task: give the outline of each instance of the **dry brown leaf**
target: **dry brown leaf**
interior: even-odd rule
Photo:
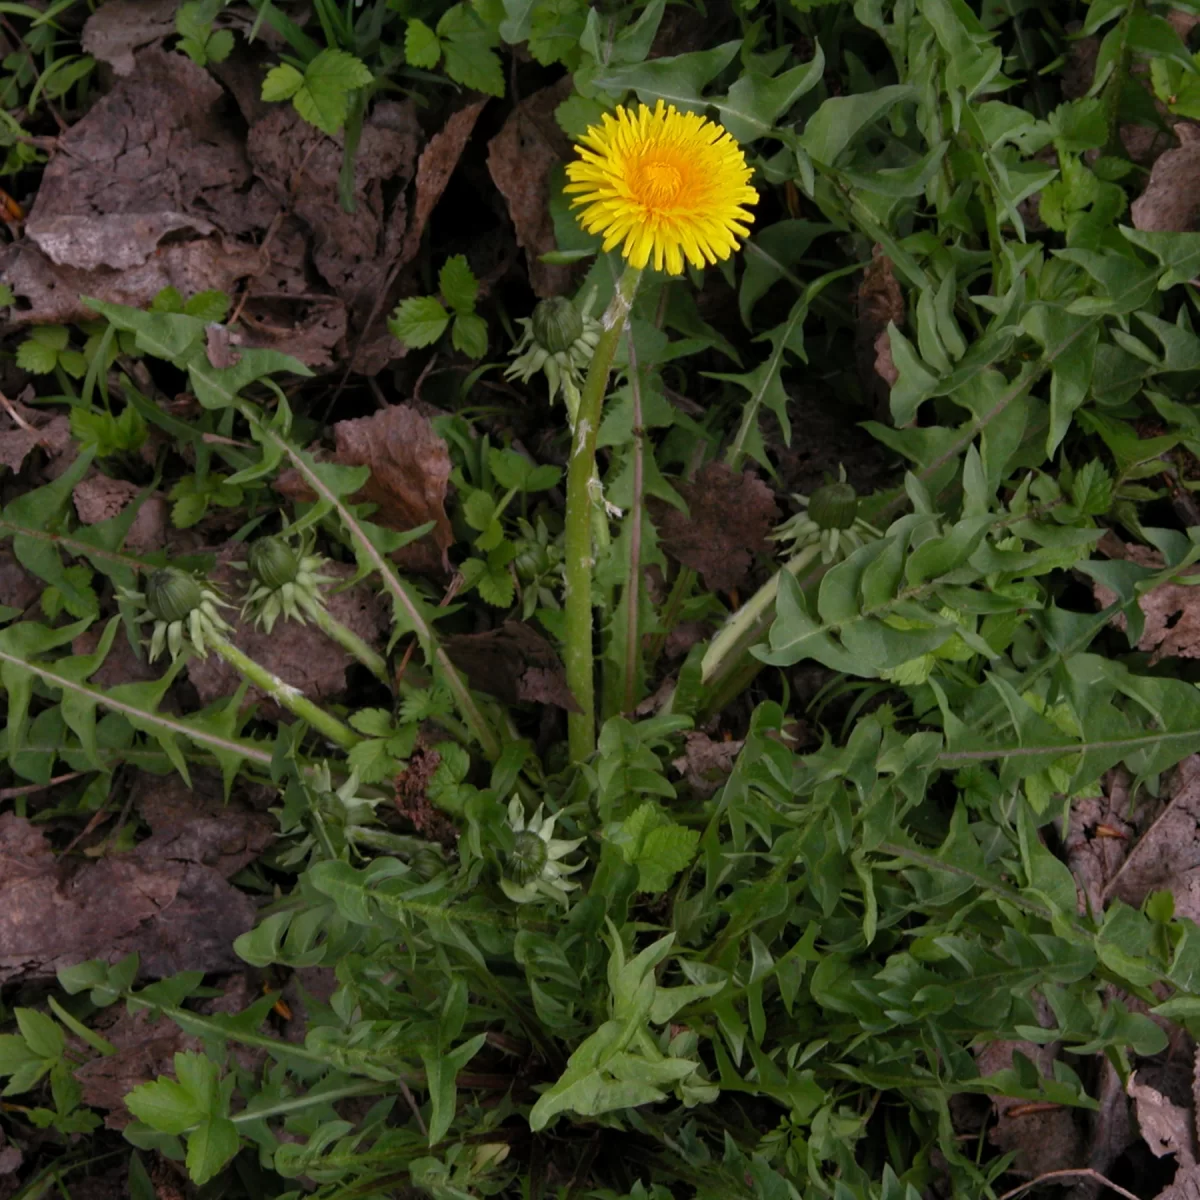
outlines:
[[[6,1176],[11,1175],[19,1169],[23,1161],[23,1153],[16,1147],[8,1144],[4,1131],[0,1128],[0,1176]]]
[[[738,475],[720,462],[710,462],[700,469],[694,481],[680,483],[678,489],[689,505],[689,516],[659,501],[651,500],[651,508],[664,550],[682,564],[701,573],[706,589],[727,591],[741,586],[747,579],[755,554],[769,552],[767,537],[780,515],[770,488],[749,470]]]
[[[401,263],[410,261],[417,253],[426,223],[443,192],[465,148],[479,116],[487,102],[486,97],[466,106],[451,116],[442,130],[431,138],[421,154],[417,169],[412,217],[404,240],[400,259]]]
[[[138,55],[136,72],[103,97],[60,141],[60,150],[47,166],[24,234],[55,264],[91,271],[103,268],[122,270],[143,265],[167,235],[207,237],[217,232],[238,233],[261,226],[270,200],[261,189],[252,190],[253,176],[242,143],[217,110],[224,96],[217,82],[185,56],[152,49]]]
[[[130,482],[119,480],[94,472],[78,483],[72,493],[75,508],[81,522],[85,524],[95,524],[118,516],[143,490]],[[169,518],[169,505],[166,498],[156,493],[146,498],[142,503],[122,544],[128,553],[145,554],[165,547]]]
[[[115,1024],[97,1030],[118,1049],[114,1055],[97,1057],[77,1068],[73,1074],[81,1086],[83,1104],[105,1111],[105,1127],[115,1130],[123,1129],[134,1119],[124,1104],[124,1098],[132,1089],[161,1075],[172,1076],[174,1054],[181,1051],[203,1052],[203,1040],[185,1034],[179,1026],[150,1009],[138,1009],[131,1013],[122,1007]]]
[[[344,156],[341,137],[330,138],[306,123],[292,107],[275,107],[249,130],[247,150],[255,171],[282,207],[290,207],[311,233],[312,264],[343,302],[363,321],[398,252],[406,223],[404,190],[411,180],[420,142],[420,129],[412,102],[385,101],[378,104],[364,123],[355,164],[354,213],[346,213],[339,199],[338,184]],[[385,211],[384,184],[398,193],[389,213]]]
[[[571,143],[556,122],[553,112],[572,91],[572,80],[570,76],[529,96],[516,106],[497,135],[488,144],[488,167],[491,178],[506,200],[519,244],[526,252],[531,287],[539,298],[563,294],[573,281],[571,268],[538,262],[539,256],[555,249],[557,244],[550,212],[550,176],[555,166],[572,158]]]
[[[898,326],[903,324],[905,317],[905,302],[891,262],[879,244],[873,248],[872,260],[865,269],[856,294],[856,318],[855,341],[856,365],[860,383],[877,412],[886,411],[891,388],[898,378],[898,372],[892,360],[888,325],[893,322]]]
[[[1194,1165],[1189,1168],[1177,1171],[1174,1182],[1159,1193],[1155,1200],[1200,1200],[1200,1167]]]
[[[7,406],[0,410],[0,464],[15,473],[21,470],[27,457],[39,446],[50,456],[61,455],[71,444],[70,419],[65,415],[29,405],[34,395],[33,386],[26,386],[19,399],[9,401]]]
[[[318,702],[345,692],[347,671],[357,661],[312,624],[277,623],[270,634],[227,610],[226,616],[233,628],[228,638],[244,653],[310,699]],[[334,591],[338,583],[354,575],[354,567],[330,562],[321,571],[336,581],[324,589],[326,606],[331,615],[372,646],[379,647],[389,626],[385,604],[368,584],[361,583],[346,591]],[[242,675],[216,654],[189,661],[188,676],[204,705],[235,694],[242,681]],[[244,587],[245,575],[232,568],[231,562],[244,556],[244,547],[224,547],[210,579],[228,595]],[[251,688],[247,699],[264,703],[264,711],[275,717],[283,715],[256,690]]]
[[[1133,1071],[1126,1090],[1135,1103],[1138,1124],[1148,1149],[1157,1157],[1174,1154],[1181,1169],[1195,1165],[1195,1150],[1192,1112],[1174,1103],[1155,1088],[1137,1082],[1137,1072]]]
[[[185,56],[148,48],[137,56],[135,70],[95,104],[83,118],[60,138],[59,151],[47,165],[21,241],[6,249],[0,271],[23,303],[13,311],[21,322],[82,320],[94,315],[78,299],[83,294],[142,307],[164,286],[175,285],[185,294],[211,287],[228,291],[259,263],[254,246],[227,244],[221,235],[246,233],[264,226],[272,215],[266,190],[255,183],[242,141],[217,112],[224,92],[208,74]]]
[[[334,427],[336,447],[331,460],[346,466],[369,466],[371,473],[365,486],[352,497],[353,503],[370,503],[378,506],[370,518],[373,523],[402,532],[432,521],[436,524],[428,535],[396,552],[395,560],[412,570],[437,573],[447,570],[446,552],[453,541],[453,532],[444,507],[451,466],[447,445],[433,430],[430,420],[410,405],[393,405],[368,417],[339,422]],[[285,495],[306,502],[316,498],[294,469],[280,474],[274,486]]]
[[[1080,892],[1079,911],[1099,916],[1103,911],[1105,891],[1123,862],[1132,843],[1133,829],[1125,820],[1130,801],[1128,773],[1121,767],[1107,773],[1102,796],[1077,798],[1072,804],[1064,847],[1067,864],[1075,878]]]
[[[466,674],[472,686],[495,696],[508,704],[523,702],[553,705],[571,712],[580,712],[578,704],[568,688],[562,663],[551,644],[528,625],[517,621],[507,621],[500,628],[478,634],[451,636],[443,643],[452,663]]]
[[[1174,133],[1179,142],[1178,148],[1165,151],[1155,160],[1143,193],[1130,207],[1134,227],[1140,230],[1186,232],[1195,231],[1200,213],[1200,125],[1191,122],[1179,121],[1174,126]]]
[[[82,46],[84,52],[110,65],[117,76],[129,76],[135,71],[135,52],[176,33],[177,0],[107,0],[88,19],[83,27]]]
[[[1143,633],[1138,642],[1138,650],[1153,651],[1151,662],[1155,663],[1166,657],[1200,657],[1200,588],[1171,582],[1162,584],[1139,597],[1139,606],[1145,616]],[[1163,560],[1160,552],[1135,544],[1122,544],[1116,539],[1106,539],[1100,547],[1109,554],[1157,570],[1162,568]],[[1093,583],[1093,591],[1097,605],[1103,609],[1116,602],[1118,595],[1100,583]],[[1127,619],[1120,613],[1113,618],[1113,625],[1122,630],[1127,629]],[[1200,569],[1183,573],[1187,576],[1200,575]]]
[[[732,770],[734,761],[743,745],[743,740],[715,741],[702,731],[690,731],[685,736],[685,751],[683,755],[673,760],[673,766],[683,776],[690,787],[700,796],[710,796],[725,782]]]
[[[230,808],[214,816],[199,816],[188,828],[156,832],[130,852],[106,857],[70,872],[77,860],[59,861],[41,829],[11,813],[0,814],[0,852],[6,867],[0,878],[0,982],[43,982],[51,980],[59,968],[96,958],[112,963],[136,950],[143,978],[163,978],[182,970],[227,971],[239,965],[231,942],[254,925],[256,914],[254,901],[227,883],[225,878],[251,861],[272,841],[272,820]]]
[[[1003,1152],[1016,1151],[1013,1168],[1018,1173],[1034,1177],[1053,1171],[1079,1167],[1086,1157],[1082,1134],[1071,1109],[1059,1106],[1032,1104],[1025,1100],[1002,1096],[992,1096],[996,1119],[989,1133],[989,1141]],[[1024,1041],[996,1041],[981,1047],[975,1053],[981,1075],[988,1075],[1012,1067],[1014,1053],[1019,1051],[1032,1062],[1043,1077],[1052,1078],[1055,1048]]]
[[[1169,789],[1171,800],[1163,812],[1138,841],[1108,886],[1107,893],[1137,908],[1152,891],[1169,890],[1174,895],[1176,915],[1200,922],[1200,756],[1193,755],[1181,762],[1173,774]]]
[[[20,610],[24,610],[37,601],[45,585],[38,580],[21,566],[7,546],[0,546],[0,605]]]
[[[442,761],[438,752],[421,738],[403,770],[394,780],[394,797],[398,813],[407,819],[417,831],[448,849],[453,849],[457,843],[458,831],[445,813],[435,807],[428,799],[427,788],[430,779]]]

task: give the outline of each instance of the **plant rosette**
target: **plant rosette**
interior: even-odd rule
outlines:
[[[509,802],[508,821],[514,835],[514,845],[507,857],[500,885],[505,895],[515,903],[524,904],[543,896],[565,906],[568,902],[567,892],[578,889],[579,884],[564,878],[583,868],[584,863],[566,864],[561,860],[582,845],[585,839],[567,840],[553,838],[557,815],[543,816],[543,807],[539,806],[535,813],[527,819],[520,799],[515,797]]]

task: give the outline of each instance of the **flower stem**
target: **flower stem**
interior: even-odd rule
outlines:
[[[567,715],[570,760],[576,764],[588,758],[595,748],[594,642],[591,598],[593,558],[591,526],[592,499],[589,486],[594,470],[597,434],[612,361],[625,326],[642,272],[638,268],[626,267],[603,319],[603,326],[581,395],[579,409],[572,436],[572,448],[568,470],[565,523],[565,667],[568,686],[582,711]]]
[[[336,745],[347,751],[363,739],[348,726],[307,699],[302,693],[250,658],[235,645],[216,633],[206,634],[206,643],[258,690],[306,722]]]
[[[386,685],[391,686],[387,665],[384,659],[378,654],[361,638],[331,614],[320,604],[314,606],[310,613],[314,622],[323,633],[364,666],[378,679]]]

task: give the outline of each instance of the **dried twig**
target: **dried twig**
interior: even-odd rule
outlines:
[[[1141,1200],[1143,1199],[1126,1190],[1091,1168],[1078,1168],[1050,1171],[1038,1176],[1003,1194],[997,1200],[1011,1200],[1029,1190],[1044,1183],[1056,1180],[1071,1178],[1087,1178],[1099,1183],[1108,1188],[1127,1200]]]

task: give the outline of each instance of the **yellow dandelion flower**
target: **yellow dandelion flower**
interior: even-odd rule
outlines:
[[[577,148],[580,158],[566,166],[569,182],[564,191],[575,195],[571,203],[583,209],[578,219],[587,231],[603,235],[605,252],[622,243],[622,255],[636,268],[644,268],[653,256],[654,268],[681,275],[684,257],[697,268],[728,258],[738,247],[738,239],[746,237],[754,215],[744,206],[756,204],[759,194],[748,184],[752,171],[746,164],[743,151],[724,128],[694,113],[681,113],[659,100],[653,110],[641,104],[634,113],[621,106],[588,129]]]

